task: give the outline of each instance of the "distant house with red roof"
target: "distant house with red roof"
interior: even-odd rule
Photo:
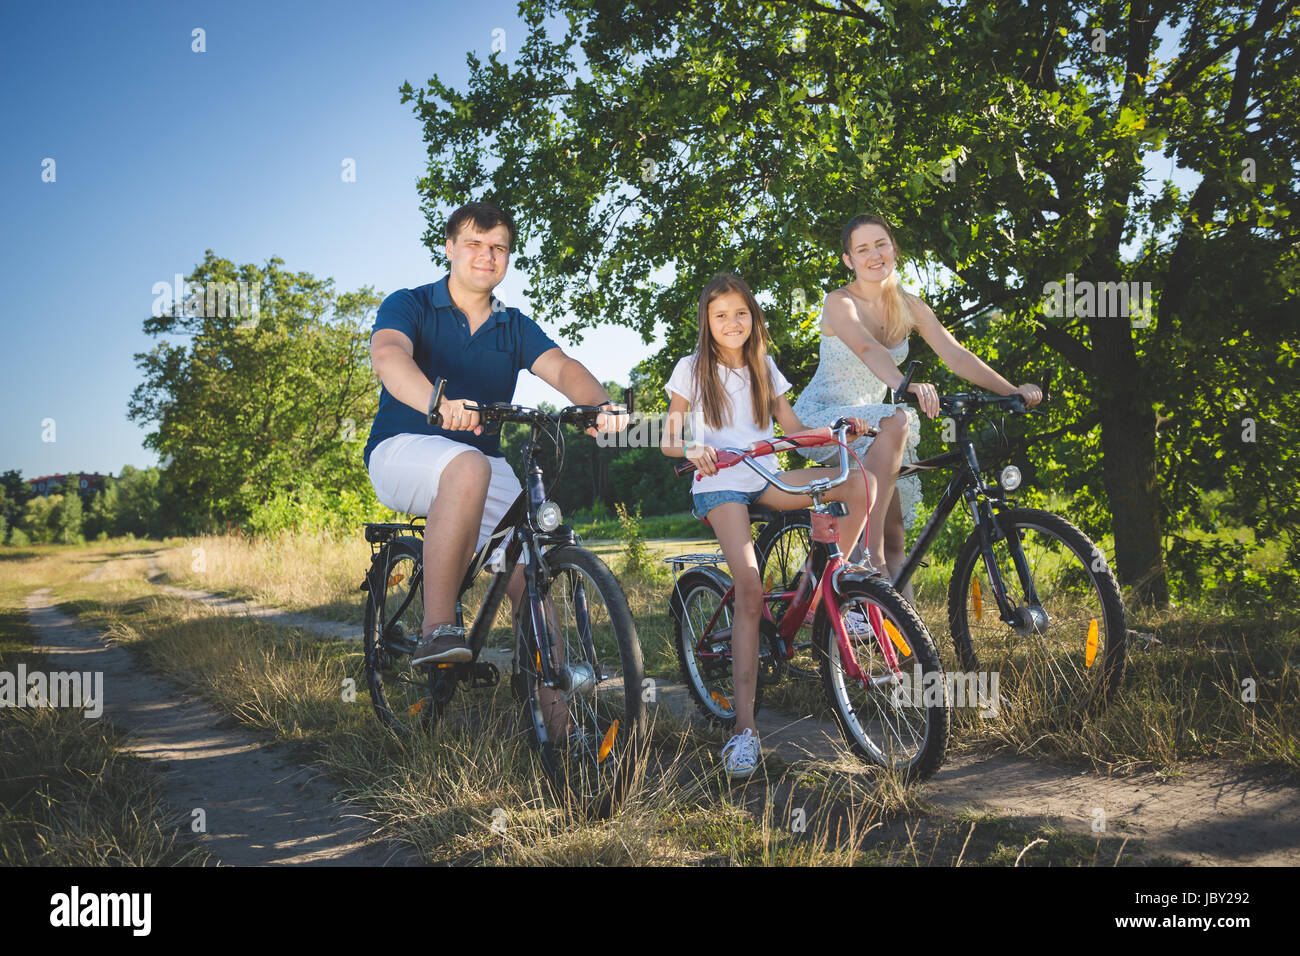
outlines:
[[[87,494],[103,489],[105,480],[113,477],[112,472],[104,476],[97,472],[89,473],[80,472],[73,474],[58,474],[27,479],[27,482],[35,494],[45,496],[55,493],[62,493],[71,484],[83,494]]]

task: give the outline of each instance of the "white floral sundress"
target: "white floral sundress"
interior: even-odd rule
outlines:
[[[887,387],[839,337],[823,335],[820,340],[818,366],[813,378],[794,404],[794,412],[803,423],[811,427],[829,426],[842,417],[858,417],[878,428],[883,419],[896,413],[900,406],[885,402],[890,393]],[[921,480],[916,475],[896,482],[905,529],[915,522],[922,499]],[[903,460],[905,464],[915,462],[920,435],[920,421],[916,409],[910,405],[904,405],[908,428]],[[830,460],[838,453],[838,447],[833,445],[799,450],[805,456],[819,462]],[[896,366],[901,366],[908,354],[909,344],[907,338],[888,351]],[[864,458],[872,440],[864,435],[850,445],[860,458]]]

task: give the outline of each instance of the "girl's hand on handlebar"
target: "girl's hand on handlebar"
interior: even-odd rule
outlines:
[[[695,465],[698,472],[706,476],[718,474],[716,450],[706,445],[693,443],[685,447],[685,457]]]
[[[1013,393],[1021,395],[1024,399],[1027,406],[1031,407],[1035,406],[1041,402],[1043,398],[1043,394],[1040,387],[1031,383],[1027,383],[1019,386]]]
[[[929,383],[914,383],[909,385],[908,391],[916,396],[918,405],[927,416],[932,419],[939,415],[940,409],[937,387]]]
[[[857,438],[874,430],[867,422],[859,418],[848,418],[846,419],[850,424],[850,437]]]
[[[444,397],[439,407],[439,411],[442,421],[441,428],[445,430],[470,430],[477,434],[482,434],[478,412],[469,410],[464,407],[468,399],[450,399]],[[471,403],[477,405],[477,401]]]

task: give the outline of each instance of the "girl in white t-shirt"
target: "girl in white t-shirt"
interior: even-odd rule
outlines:
[[[779,491],[743,464],[718,471],[716,450],[720,447],[744,447],[775,436],[773,417],[787,435],[810,430],[795,415],[785,394],[791,386],[767,354],[768,337],[762,311],[746,283],[736,275],[722,273],[707,285],[699,301],[699,338],[696,352],[679,360],[666,386],[671,405],[661,447],[666,456],[689,458],[704,478],[691,482],[696,515],[706,519],[715,532],[735,584],[735,605],[732,626],[733,680],[737,731],[721,753],[728,776],[747,777],[755,770],[760,752],[754,713],[758,665],[758,639],[763,593],[747,508],[753,502],[778,511],[810,508],[811,498]],[[874,475],[863,482],[855,470],[848,481],[825,494],[826,499],[845,501],[850,511],[841,528],[842,540],[855,541],[861,536],[874,492]],[[831,468],[808,468],[779,474],[784,483],[801,486],[839,472]],[[773,473],[779,466],[774,456],[763,456],[755,462]],[[684,444],[681,424],[689,416],[693,441]],[[868,427],[861,420],[852,419],[856,436]]]

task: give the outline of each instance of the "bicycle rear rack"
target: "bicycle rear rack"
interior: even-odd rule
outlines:
[[[372,545],[372,556],[376,555],[389,540],[404,532],[409,532],[423,537],[425,529],[425,518],[417,516],[404,523],[395,522],[373,523],[365,523],[364,528],[365,540]]]

